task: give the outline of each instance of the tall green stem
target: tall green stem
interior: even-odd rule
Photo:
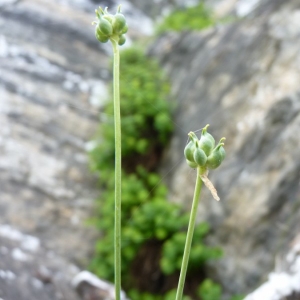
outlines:
[[[114,105],[114,115],[115,137],[115,231],[114,243],[115,245],[114,249],[115,267],[115,299],[120,300],[121,286],[121,128],[120,105],[119,80],[119,61],[120,61],[118,44],[115,40],[111,39],[113,47],[114,58],[113,77],[113,83]]]
[[[199,203],[201,189],[202,185],[202,181],[200,176],[201,172],[201,168],[199,166],[197,169],[197,176],[194,194],[190,217],[187,234],[184,252],[181,268],[178,286],[175,300],[181,300],[182,298],[184,286],[187,270],[190,252],[193,236],[196,219],[198,205]]]

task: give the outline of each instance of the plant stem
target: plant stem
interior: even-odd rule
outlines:
[[[187,270],[190,252],[193,236],[196,218],[198,205],[199,204],[200,194],[202,185],[202,181],[200,176],[201,172],[201,168],[199,166],[197,169],[197,176],[194,194],[189,222],[186,240],[181,268],[178,286],[175,300],[181,300],[182,298],[184,286]]]
[[[120,105],[119,80],[119,61],[120,61],[118,44],[115,40],[111,39],[113,47],[114,58],[113,63],[113,77],[114,111],[114,116],[115,138],[115,213],[114,248],[115,282],[115,299],[120,300],[121,288],[121,128]]]

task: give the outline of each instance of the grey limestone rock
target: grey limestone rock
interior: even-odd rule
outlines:
[[[91,214],[92,204],[97,195],[96,180],[89,173],[87,166],[86,143],[92,136],[98,123],[97,109],[93,108],[89,100],[98,83],[104,87],[107,76],[108,54],[96,44],[90,24],[91,15],[67,6],[58,5],[58,3],[45,1],[17,1],[0,9],[0,71],[0,179],[1,183],[0,198],[0,223],[7,223],[37,236],[45,242],[47,246],[79,263],[85,263],[92,250],[92,242],[95,236],[93,230],[84,226],[85,219]],[[102,89],[101,94],[105,94],[106,90]]]
[[[71,280],[79,271],[78,267],[68,261],[68,258],[63,258],[54,251],[47,249],[37,237],[31,235],[25,234],[9,225],[0,225],[0,299],[11,300],[78,300],[80,299],[71,287]]]
[[[88,271],[82,271],[75,276],[72,281],[72,285],[76,290],[83,300],[115,300],[115,289],[114,285],[106,281],[100,279],[95,275]],[[121,293],[121,300],[127,300],[126,295],[123,290]]]
[[[210,275],[222,283],[227,294],[249,292],[265,281],[264,275],[273,270],[276,255],[284,250],[299,230],[300,204],[299,176],[300,172],[299,134],[300,130],[300,9],[298,0],[262,0],[251,12],[248,17],[238,22],[200,32],[164,34],[156,41],[150,52],[158,57],[172,80],[172,94],[177,101],[177,108],[174,118],[176,130],[164,162],[162,173],[171,170],[166,178],[170,189],[169,200],[183,204],[188,210],[192,197],[195,175],[186,165],[183,159],[183,152],[188,132],[211,124],[210,131],[217,137],[226,136],[227,158],[221,167],[209,175],[219,192],[221,203],[214,202],[207,190],[203,190],[199,219],[206,220],[213,226],[208,242],[213,245],[221,245],[225,252],[224,259],[209,265]],[[91,24],[94,12],[89,10],[97,1],[30,0],[22,1],[1,1],[0,11],[0,224],[7,224],[37,238],[31,240],[31,245],[42,243],[46,250],[64,256],[62,266],[69,265],[68,260],[85,265],[94,246],[95,231],[84,226],[84,222],[92,213],[94,199],[98,196],[97,179],[88,172],[86,150],[99,122],[98,110],[107,98],[106,82],[110,79],[108,64],[111,48],[106,44],[101,46],[96,42]],[[10,284],[10,290],[4,285],[0,290],[11,300],[35,300],[28,294],[20,299],[20,292],[10,280],[16,280],[15,260],[29,270],[26,259],[32,257],[31,251],[1,237],[2,255],[8,260],[0,260],[2,277]],[[24,282],[32,285],[33,289],[51,286],[46,284],[52,280],[51,264],[38,263],[45,266],[33,280],[23,272]],[[134,39],[151,32],[152,21],[142,15],[129,34]],[[52,295],[60,288],[54,288],[43,296],[36,296],[36,300],[63,299]],[[123,8],[128,10],[132,5],[128,2]],[[76,299],[76,294],[67,299]],[[141,20],[146,20],[142,27]]]
[[[92,1],[62,1],[31,0],[27,1],[2,1],[0,8],[0,179],[1,184],[0,195],[0,222],[10,224],[26,232],[35,234],[50,247],[80,264],[87,263],[94,246],[95,232],[83,224],[92,214],[94,200],[98,197],[97,179],[90,174],[86,152],[99,124],[99,109],[108,98],[107,83],[111,77],[109,69],[109,61],[112,51],[109,44],[100,44],[95,38],[92,23],[95,17],[94,10],[99,4]],[[128,40],[144,35],[151,30],[151,22],[145,17],[137,27],[134,22],[138,14],[142,20],[144,15],[134,10],[128,18],[132,25]],[[128,11],[132,7],[130,2],[124,2],[123,10]],[[115,10],[116,3],[112,1],[101,5],[111,5],[110,10]]]

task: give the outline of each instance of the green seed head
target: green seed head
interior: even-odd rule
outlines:
[[[193,168],[200,167],[204,170],[217,168],[221,164],[225,157],[225,153],[224,144],[225,138],[221,139],[215,148],[215,141],[213,137],[208,132],[207,134],[207,129],[208,125],[206,125],[202,131],[202,135],[200,141],[194,132],[190,132],[188,135],[190,139],[189,143],[186,146],[184,150],[184,154],[187,162],[189,166]]]
[[[122,35],[127,32],[128,28],[125,18],[123,14],[121,14],[121,9],[119,5],[116,15],[109,14],[107,7],[103,10],[100,6],[96,11],[95,9],[97,19],[94,23],[96,24],[96,30],[95,34],[97,39],[101,42],[104,43],[111,39],[113,40],[117,40],[117,36],[119,36],[118,44],[123,45],[127,39]]]
[[[215,141],[212,135],[207,132],[207,129],[209,125],[207,125],[203,128],[201,137],[199,141],[199,147],[204,151],[207,156],[209,156],[213,149],[214,149],[215,145]]]

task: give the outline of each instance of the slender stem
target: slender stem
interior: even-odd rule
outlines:
[[[175,300],[181,300],[182,298],[184,286],[187,270],[190,252],[193,236],[196,218],[198,205],[199,204],[200,194],[202,185],[202,181],[200,177],[201,170],[199,166],[197,169],[197,176],[194,194],[190,217],[187,234],[184,252],[183,257],[180,274],[178,286]]]
[[[119,49],[118,44],[115,40],[111,39],[113,47],[114,58],[113,75],[113,83],[114,105],[114,115],[115,137],[115,220],[114,253],[115,263],[114,261],[115,269],[115,299],[120,300],[121,286],[121,129],[120,106],[119,81]]]

